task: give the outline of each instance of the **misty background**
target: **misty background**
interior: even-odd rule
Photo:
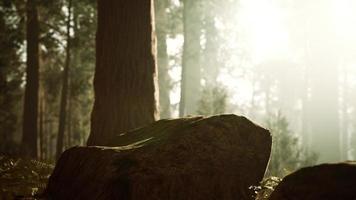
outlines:
[[[217,1],[207,5],[203,1],[199,8],[208,10],[208,16],[204,16],[200,39],[201,50],[200,55],[200,63],[202,76],[201,87],[223,87],[227,95],[225,112],[229,112],[244,115],[264,126],[270,117],[277,115],[283,115],[289,123],[289,128],[299,139],[298,143],[309,151],[313,151],[319,154],[318,162],[332,162],[355,159],[356,136],[355,129],[355,52],[355,35],[356,29],[354,25],[356,21],[355,6],[356,2],[348,0],[307,1],[255,0],[243,0],[239,1]],[[169,56],[174,57],[180,54],[182,48],[183,40],[181,33],[167,39]],[[178,83],[180,79],[180,63],[171,58],[170,65],[170,77]],[[171,103],[175,105],[179,104],[179,83],[174,85],[170,95]],[[178,112],[173,105],[173,116],[178,116]],[[175,6],[180,6],[180,2],[175,2]],[[215,77],[212,82],[210,77]]]
[[[356,100],[356,44],[356,2],[351,0],[181,0],[156,0],[155,5],[161,119],[200,114],[207,115],[230,113],[246,116],[258,124],[269,129],[274,137],[272,160],[276,158],[277,171],[323,162],[334,162],[355,159],[356,137]],[[73,1],[73,10],[70,28],[72,61],[70,65],[69,92],[64,144],[65,148],[85,144],[90,129],[90,114],[93,102],[92,80],[94,75],[95,58],[96,8],[95,0]],[[0,5],[1,23],[1,43],[0,104],[0,134],[1,152],[13,153],[17,151],[21,140],[22,106],[25,81],[25,71],[24,6],[18,1],[4,3]],[[56,3],[42,3],[39,12],[41,35],[40,56],[39,135],[41,154],[42,160],[54,160],[59,114],[60,85],[65,57],[66,16],[68,12],[67,5],[59,1]]]

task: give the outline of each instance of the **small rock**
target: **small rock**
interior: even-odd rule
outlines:
[[[311,167],[303,168],[285,177],[272,194],[270,200],[356,200],[356,165],[349,163],[340,163],[336,164],[324,164]]]

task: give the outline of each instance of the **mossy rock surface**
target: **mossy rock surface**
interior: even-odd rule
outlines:
[[[75,147],[64,152],[57,164],[48,184],[45,195],[52,199],[118,199],[123,200],[128,199],[135,200],[148,199],[181,200],[238,199],[252,199],[253,191],[248,188],[252,185],[258,185],[263,178],[270,154],[271,144],[271,136],[269,132],[243,117],[234,115],[221,115],[206,118],[196,117],[167,120],[161,120],[145,127],[117,135],[109,143],[111,147]]]

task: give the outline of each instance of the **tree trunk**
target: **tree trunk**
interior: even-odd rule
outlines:
[[[158,119],[157,108],[158,91],[156,89],[156,63],[155,59],[156,51],[156,46],[154,33],[153,12],[153,0],[132,0],[128,1],[106,0],[104,1],[98,1],[98,26],[96,40],[96,65],[94,83],[95,100],[91,120],[91,132],[87,142],[88,145],[105,145],[112,136],[117,135],[121,133],[150,123]]]
[[[51,161],[54,157],[55,152],[54,148],[55,146],[54,137],[55,139],[53,132],[54,127],[54,123],[52,119],[50,121],[49,119],[48,130],[49,130],[48,133],[48,157]]]
[[[72,0],[69,0],[68,4],[68,8],[67,25],[66,23],[67,28],[66,37],[67,37],[66,56],[65,64],[63,73],[62,88],[61,97],[59,118],[58,133],[56,151],[56,159],[58,159],[63,150],[64,134],[65,130],[67,105],[68,87],[69,71],[70,59],[70,55],[71,41],[70,34],[71,10]]]
[[[23,122],[22,150],[23,155],[27,157],[36,158],[38,157],[37,142],[38,108],[39,74],[39,29],[38,14],[37,9],[36,0],[28,0],[26,5],[27,9],[27,27],[26,25],[27,54],[26,84],[24,101]]]
[[[170,78],[168,73],[169,69],[169,62],[167,50],[167,44],[166,40],[167,34],[167,16],[166,11],[169,2],[166,0],[157,1],[155,5],[156,24],[157,40],[157,52],[158,74],[159,91],[160,97],[159,95],[160,105],[160,118],[171,118],[170,105],[170,100],[169,95],[171,88],[171,83]]]
[[[72,106],[71,94],[69,91],[68,100],[68,107],[67,114],[68,112],[67,128],[67,132],[66,139],[67,139],[66,143],[66,147],[69,148],[72,146],[72,119],[73,121],[72,116],[72,111],[73,107]],[[70,79],[69,81],[69,89],[70,87]]]
[[[309,109],[310,100],[308,96],[309,88],[310,86],[309,73],[308,67],[305,67],[304,77],[303,80],[302,99],[302,109],[301,122],[302,128],[301,126],[302,133],[302,137],[301,135],[302,141],[302,142],[306,147],[308,151],[311,149],[312,145],[312,140],[310,130],[310,122],[308,118],[309,118],[309,113],[310,107]],[[307,64],[306,66],[311,66]]]
[[[309,119],[313,136],[313,150],[320,153],[320,162],[336,162],[341,160],[340,143],[339,133],[340,129],[339,106],[339,76],[338,61],[337,57],[332,50],[336,47],[336,42],[332,40],[326,43],[324,41],[334,38],[333,34],[330,30],[330,23],[318,23],[324,20],[328,15],[328,7],[325,6],[320,8],[319,12],[310,20],[309,32],[314,33],[323,32],[323,35],[317,34],[311,34],[311,39],[310,48],[311,58],[310,62],[312,67],[310,75],[311,84],[310,87],[310,106],[311,110],[309,115]]]
[[[311,127],[311,131],[313,135],[313,150],[321,153],[320,160],[322,162],[336,162],[341,161],[340,142],[339,133],[340,129],[339,122],[339,109],[338,100],[339,96],[338,83],[338,72],[333,67],[337,64],[330,59],[326,60],[323,58],[330,58],[333,56],[331,55],[319,56],[314,56],[318,58],[314,63],[320,63],[320,67],[313,74],[316,76],[311,79],[313,80],[311,88],[311,104],[310,108],[312,109],[310,116]]]
[[[212,12],[210,10],[206,12],[204,28],[205,30],[205,40],[206,38],[205,48],[203,52],[204,60],[204,77],[209,88],[211,85],[212,87],[217,86],[217,80],[219,72],[218,51],[218,32],[216,27],[215,26],[215,18],[209,11]]]
[[[342,69],[342,87],[341,91],[342,95],[341,112],[341,121],[340,134],[339,139],[340,137],[340,144],[339,144],[341,155],[341,160],[350,160],[349,156],[349,147],[351,146],[349,142],[351,139],[349,136],[349,129],[348,131],[349,121],[348,113],[349,105],[349,88],[347,82],[348,84],[348,74],[345,66]]]
[[[183,11],[184,41],[183,49],[182,66],[181,91],[181,95],[179,113],[181,117],[185,115],[195,114],[197,110],[197,104],[200,98],[201,89],[200,84],[201,71],[200,66],[200,52],[201,48],[200,43],[200,37],[201,25],[199,12],[199,1],[185,0],[183,3],[184,7]]]
[[[39,109],[39,156],[40,160],[44,160],[44,98],[42,94],[41,95],[39,105],[40,106]]]

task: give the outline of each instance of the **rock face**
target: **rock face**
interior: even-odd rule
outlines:
[[[270,200],[356,200],[356,165],[348,163],[342,163],[338,164],[325,164],[301,169],[296,172],[285,177],[272,194]]]
[[[58,162],[48,184],[45,194],[48,199],[83,199],[158,200],[182,200],[237,199],[242,200],[251,198],[252,192],[248,188],[252,185],[258,185],[259,181],[263,178],[270,154],[271,142],[271,137],[268,131],[254,124],[246,118],[234,115],[223,115],[206,118],[198,117],[158,121],[146,127],[141,128],[119,135],[111,140],[110,145],[113,147],[74,147],[64,152]]]

